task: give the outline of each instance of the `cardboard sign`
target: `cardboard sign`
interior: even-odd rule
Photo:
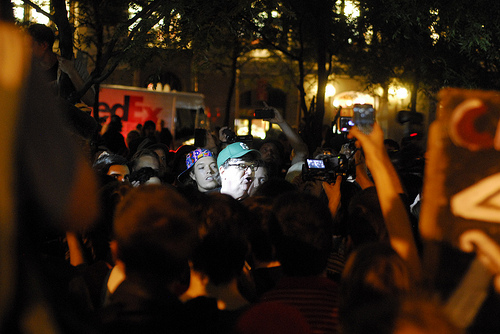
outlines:
[[[480,230],[499,243],[500,237],[500,92],[456,89],[444,89],[439,94],[440,101],[437,112],[437,118],[429,130],[427,159],[420,224],[421,234],[424,239],[442,241],[449,243],[458,248],[460,236],[470,230]]]

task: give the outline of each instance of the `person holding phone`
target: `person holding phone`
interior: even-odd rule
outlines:
[[[265,102],[265,111],[271,111],[273,116],[269,118],[262,118],[266,121],[273,123],[278,124],[293,150],[293,157],[290,162],[290,167],[287,171],[286,179],[291,182],[294,178],[294,177],[301,173],[303,165],[309,153],[307,145],[298,134],[286,121],[279,111],[276,108],[268,106]],[[278,152],[282,149],[277,147],[275,141],[265,141],[259,150],[261,152],[262,158],[265,162],[272,165],[278,158]],[[258,113],[262,114],[263,109]],[[283,161],[278,162],[282,165]],[[270,113],[264,116],[272,115]],[[271,176],[274,176],[271,171]]]

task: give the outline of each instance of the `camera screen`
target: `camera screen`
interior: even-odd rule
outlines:
[[[309,168],[312,169],[325,169],[325,165],[323,160],[311,159],[307,159],[307,163]]]

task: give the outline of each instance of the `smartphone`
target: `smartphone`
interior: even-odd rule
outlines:
[[[259,119],[268,119],[273,118],[275,117],[274,110],[275,109],[256,109],[254,112],[254,118]]]
[[[340,117],[339,122],[339,127],[340,132],[349,132],[350,129],[354,124],[353,120],[352,122],[352,117]]]
[[[202,128],[197,128],[195,129],[194,138],[194,146],[197,147],[204,147],[206,144],[206,136],[207,130]]]
[[[371,133],[375,119],[375,110],[371,104],[355,104],[353,108],[353,122],[363,133],[367,134]]]

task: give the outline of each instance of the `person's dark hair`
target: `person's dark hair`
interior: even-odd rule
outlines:
[[[346,263],[341,280],[339,313],[341,325],[345,333],[365,333],[367,329],[374,330],[378,333],[392,333],[391,329],[401,300],[411,291],[411,279],[406,263],[389,245],[380,243],[371,243],[362,246],[353,252]]]
[[[400,150],[400,146],[399,145],[395,140],[391,139],[385,139],[384,141],[384,145],[388,146],[394,151],[398,151]]]
[[[347,231],[351,239],[354,248],[361,246],[361,245],[373,242],[380,242],[389,243],[388,235],[375,187],[371,187],[363,190],[354,195],[349,203]]]
[[[42,24],[35,23],[28,27],[28,32],[31,37],[38,43],[42,43],[46,42],[51,48],[53,46],[55,39],[55,35],[52,29]]]
[[[294,184],[291,183],[280,177],[271,177],[264,183],[258,188],[253,196],[261,196],[274,199],[278,196],[287,192],[298,191],[298,187]]]
[[[250,220],[250,213],[241,203],[230,196],[218,193],[215,193],[204,196],[200,196],[200,200],[197,205],[197,215],[200,221],[199,230],[200,242],[196,248],[192,260],[193,268],[198,271],[206,274],[209,278],[211,283],[215,285],[220,285],[229,283],[232,279],[236,278],[240,275],[243,268],[248,248],[246,236],[248,227]]]
[[[162,285],[173,281],[183,274],[187,261],[197,240],[196,223],[193,217],[190,205],[173,187],[162,185],[150,185],[152,186],[134,188],[123,199],[117,207],[114,222],[114,234],[118,244],[118,256],[126,265],[127,273],[151,280]]]
[[[129,143],[139,138],[140,138],[140,134],[138,130],[132,129],[134,130],[129,131],[126,138],[127,142],[127,144],[131,144]]]
[[[143,125],[142,129],[143,133],[146,129],[156,129],[156,124],[151,120],[147,120]]]
[[[85,245],[91,253],[86,259],[91,259],[95,262],[101,260],[112,263],[112,259],[109,244],[112,238],[113,232],[113,219],[115,211],[117,205],[132,188],[129,183],[121,182],[114,179],[101,187],[98,192],[100,208],[100,214],[98,219],[94,225],[84,234]]]
[[[104,152],[96,159],[93,165],[93,169],[96,171],[99,176],[105,175],[107,174],[110,167],[110,166],[115,165],[127,165],[128,162],[126,158],[122,156],[117,154]]]
[[[144,167],[140,169],[131,173],[129,177],[129,180],[131,183],[135,181],[139,181],[140,184],[143,184],[147,182],[150,178],[155,177],[159,177],[159,173],[155,170],[150,167]]]
[[[169,158],[170,153],[170,149],[169,148],[166,144],[160,143],[154,143],[147,147],[148,149],[153,150],[153,151],[158,149],[162,150],[167,158]]]
[[[146,148],[141,150],[140,150],[135,153],[130,160],[130,167],[131,171],[135,171],[137,164],[137,163],[141,157],[146,156],[150,156],[156,159],[157,160],[159,165],[160,165],[160,160],[158,154],[152,150]]]
[[[185,170],[186,170],[186,155],[190,152],[197,148],[196,147],[191,145],[181,145],[175,152],[172,169],[172,175],[169,176],[172,178],[172,182],[177,185],[177,176]]]
[[[362,298],[374,293],[397,295],[402,295],[410,291],[411,281],[409,271],[406,262],[394,251],[390,245],[376,242],[364,245],[360,247],[351,254],[347,262],[342,275],[342,283],[343,287],[342,291],[346,296],[345,300],[353,300],[356,296]]]
[[[112,115],[109,123],[107,126],[106,132],[121,132],[122,130],[123,125],[121,119],[121,117],[117,115]]]
[[[176,185],[181,188],[194,189],[198,189],[196,181],[190,177],[190,175],[193,170],[194,165],[189,168],[180,176],[177,179]]]
[[[250,243],[252,256],[257,260],[264,262],[270,262],[276,260],[273,246],[269,230],[270,221],[275,219],[272,206],[272,202],[269,198],[261,196],[254,196],[246,199],[243,203],[254,215],[255,219],[251,221],[248,238]]]
[[[276,250],[277,258],[281,263],[284,273],[289,276],[304,276],[319,275],[326,269],[327,261],[332,245],[332,218],[328,207],[314,196],[299,192],[288,192],[277,198],[273,207],[276,218],[276,223],[270,226],[270,230]]]

